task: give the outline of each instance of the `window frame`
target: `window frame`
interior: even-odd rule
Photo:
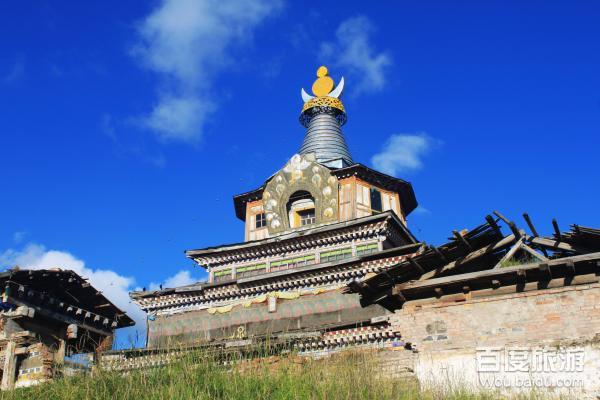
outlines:
[[[328,262],[332,262],[344,260],[352,257],[352,247],[344,247],[346,248],[332,249],[334,250],[325,251],[320,253],[320,263]]]
[[[230,267],[229,269],[214,271],[213,274],[213,283],[223,282],[224,281],[231,280],[232,278],[232,270]]]
[[[296,211],[300,219],[300,227],[308,226],[310,225],[314,225],[316,222],[316,212],[315,208],[309,208],[305,209]]]
[[[254,228],[254,230],[262,229],[266,227],[267,227],[266,215],[265,212],[261,212],[254,215],[255,219]]]
[[[361,256],[375,253],[379,251],[379,244],[377,243],[365,243],[367,244],[358,245],[356,248],[356,254],[357,256]]]
[[[370,207],[372,211],[383,212],[383,204],[382,193],[378,188],[374,187],[370,187]]]
[[[261,263],[237,267],[235,273],[236,278],[242,278],[254,276],[266,273],[267,269],[267,265],[265,261],[265,263]]]

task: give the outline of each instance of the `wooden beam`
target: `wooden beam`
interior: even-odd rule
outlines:
[[[470,291],[468,295],[460,294],[468,297],[464,300],[487,298],[523,292],[539,291],[538,282],[533,282],[516,284],[501,286],[497,288],[488,288]],[[598,283],[598,277],[594,274],[577,275],[568,283],[565,282],[565,278],[557,278],[549,281],[547,287],[548,289],[594,283]],[[430,297],[414,298],[410,300],[405,304],[414,307],[427,304],[436,303],[440,301],[435,295]],[[445,295],[442,300],[451,299],[453,294]]]
[[[523,216],[529,228],[532,233],[533,237],[539,237],[539,235],[535,227],[532,222],[531,218],[530,217],[527,213],[523,213]],[[548,257],[548,254],[545,248],[542,247],[541,250],[545,257]]]
[[[402,292],[398,287],[397,285],[392,288],[392,297],[394,297],[396,298],[402,303],[406,302],[406,299]]]
[[[514,256],[516,252],[520,249],[523,242],[522,238],[519,238],[517,241],[502,258],[492,269],[496,269],[501,268],[503,263],[507,261],[512,257]]]
[[[4,365],[3,367],[1,384],[0,388],[3,390],[13,390],[14,388],[16,376],[16,369],[17,357],[15,353],[16,348],[16,344],[14,340],[9,340],[5,348],[4,357]]]
[[[528,226],[534,237],[538,237],[539,236],[537,231],[534,226],[531,220],[529,215],[527,213],[523,213],[523,217],[525,220]]]
[[[474,260],[482,256],[489,254],[510,244],[515,241],[515,235],[509,235],[498,242],[470,253],[464,257],[458,260],[452,262],[446,265],[441,268],[428,272],[422,275],[419,279],[419,281],[422,281],[430,279],[444,272],[448,271],[465,264],[466,263]]]
[[[499,236],[502,235],[501,231],[499,227],[494,219],[491,215],[486,215],[485,220],[486,218],[487,223],[494,229]]]
[[[546,271],[549,277],[549,279],[552,279],[552,275],[550,267],[548,264],[548,263],[543,262],[545,263],[541,263],[538,265],[538,269],[541,271]]]
[[[576,253],[587,253],[591,251],[577,246],[574,246],[568,243],[550,239],[541,237],[530,238],[529,243],[544,247],[549,248],[556,251],[557,250],[566,251]]]
[[[447,263],[448,261],[444,254],[435,246],[431,246],[430,248],[445,262]]]
[[[414,257],[409,257],[408,260],[413,267],[418,270],[420,274],[424,274],[425,272],[425,271],[419,263],[412,258]]]
[[[515,223],[509,220],[497,211],[493,211],[494,214],[508,225],[511,230],[516,237],[518,238],[521,236],[521,232],[519,230],[516,226]]]
[[[526,271],[540,269],[540,265],[544,264],[549,267],[564,265],[571,262],[575,265],[581,262],[595,262],[600,260],[600,252],[595,252],[566,258],[552,259],[545,263],[536,263],[526,264],[510,267],[480,271],[445,277],[440,277],[428,280],[412,282],[398,285],[399,289],[406,295],[408,290],[431,288],[439,287],[451,283],[456,284],[461,283],[466,286],[472,281],[476,279],[487,278],[491,279],[502,276],[516,273],[520,274]],[[600,262],[598,265],[600,267]]]
[[[20,305],[24,305],[35,309],[36,314],[44,315],[49,318],[57,320],[63,322],[67,324],[75,324],[89,331],[105,336],[113,334],[111,331],[106,331],[100,328],[95,327],[69,316],[58,313],[39,306],[27,303],[17,298],[9,297],[9,301],[15,304]]]
[[[565,264],[568,269],[570,273],[574,275],[575,273],[575,266],[573,261],[569,260]]]
[[[455,238],[466,248],[470,251],[472,251],[473,250],[471,245],[468,242],[463,235],[461,235],[458,231],[454,230],[452,231]]]
[[[552,223],[555,235],[557,239],[557,240],[562,241],[562,236],[556,219],[554,217],[552,220]]]
[[[542,255],[538,253],[530,247],[525,244],[522,244],[521,248],[525,251],[529,253],[541,261],[548,261],[548,258],[543,256]]]

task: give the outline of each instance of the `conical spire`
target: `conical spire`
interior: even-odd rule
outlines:
[[[305,103],[300,118],[300,123],[308,129],[299,153],[303,154],[314,153],[317,161],[322,164],[334,168],[340,168],[354,164],[340,126],[347,122],[343,103],[339,100],[344,86],[343,77],[335,90],[333,81],[328,75],[327,67],[321,66],[317,72],[317,79],[311,88],[316,96],[310,96],[302,89],[301,94]]]

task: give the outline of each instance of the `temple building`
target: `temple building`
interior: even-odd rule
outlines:
[[[349,282],[380,272],[418,251],[422,246],[406,227],[406,217],[418,206],[411,183],[382,173],[354,161],[342,132],[347,116],[341,97],[344,86],[343,77],[336,87],[326,67],[320,67],[310,95],[302,88],[303,105],[299,122],[307,130],[298,154],[292,155],[287,163],[264,182],[261,186],[233,197],[236,216],[244,222],[245,242],[185,251],[186,255],[207,271],[209,280],[186,286],[153,291],[131,292],[131,297],[148,315],[147,348],[164,348],[180,344],[190,345],[234,341],[246,343],[268,337],[293,337],[305,335],[359,337],[370,343],[392,342],[397,336],[377,320],[389,312],[379,304],[361,307],[358,294],[344,294],[343,290]]]
[[[109,368],[123,370],[171,363],[190,347],[205,346],[227,356],[231,353],[252,357],[265,355],[255,349],[265,343],[277,343],[275,352],[294,351],[303,356],[320,357],[346,350],[365,350],[374,354],[381,375],[417,382],[420,388],[470,388],[497,391],[496,382],[529,382],[500,388],[509,395],[517,394],[521,388],[531,388],[576,398],[600,398],[600,229],[572,224],[570,231],[561,231],[557,220],[552,220],[553,236],[541,236],[527,213],[522,214],[530,233],[496,210],[477,227],[452,231],[447,242],[436,247],[418,241],[406,227],[406,217],[418,206],[411,184],[354,162],[341,129],[348,119],[340,97],[344,84],[343,77],[336,88],[325,67],[320,67],[310,96],[302,89],[303,105],[299,120],[307,131],[299,152],[255,190],[234,196],[235,213],[244,222],[245,242],[186,251],[186,255],[208,272],[208,281],[175,288],[130,293],[132,298],[148,315],[147,349],[105,353],[100,361]],[[514,360],[527,361],[514,370]],[[550,382],[545,386],[535,386],[537,382]]]

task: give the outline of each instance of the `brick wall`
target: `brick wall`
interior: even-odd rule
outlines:
[[[498,348],[504,350],[519,347],[525,348],[530,353],[542,349],[581,349],[584,353],[584,370],[576,376],[585,380],[585,387],[576,396],[584,398],[596,398],[600,393],[600,284],[591,284],[500,295],[452,302],[434,299],[428,303],[408,302],[390,318],[390,322],[401,332],[404,340],[413,344],[417,351],[415,372],[422,385],[435,385],[452,383],[473,388],[482,387],[480,366],[477,362],[477,353],[483,348]],[[554,374],[551,378],[564,378],[566,375]],[[500,387],[501,391],[512,391],[513,388]],[[555,386],[548,391],[558,393]]]
[[[592,284],[511,294],[450,303],[439,301],[414,306],[409,302],[390,319],[392,324],[398,326],[405,340],[414,344],[419,350],[441,350],[445,349],[504,345],[512,343],[526,344],[591,337],[600,332],[600,284]]]

